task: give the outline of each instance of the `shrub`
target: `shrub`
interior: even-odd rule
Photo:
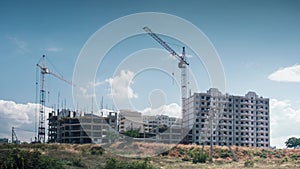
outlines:
[[[281,158],[281,155],[279,154],[275,154],[276,159],[277,158]]]
[[[260,156],[260,158],[267,158],[266,154],[265,153],[261,153]]]
[[[81,154],[82,152],[82,156],[86,156],[87,154],[87,150],[85,149],[80,150],[82,151]]]
[[[133,130],[128,130],[123,134],[126,136],[133,138],[137,138],[139,135],[139,130],[137,130],[131,129]]]
[[[246,162],[245,160],[244,166],[247,167],[253,167],[254,166],[254,162],[251,160],[247,160]]]
[[[81,158],[73,158],[72,161],[72,165],[78,167],[83,167],[86,165],[82,162]]]
[[[154,169],[155,167],[150,164],[148,160],[142,161],[126,162],[117,161],[116,159],[112,158],[108,160],[107,159],[105,166],[103,167],[99,167],[102,169]]]
[[[105,165],[103,169],[115,169],[117,165],[117,163],[118,163],[116,159],[112,158],[108,160],[107,160]]]
[[[221,158],[225,158],[230,157],[230,156],[229,152],[222,150],[220,152],[220,156]]]
[[[281,161],[281,163],[289,162],[288,161],[288,157],[284,157]]]
[[[101,147],[92,147],[90,151],[91,153],[91,155],[102,155],[104,153],[104,149]]]
[[[162,156],[168,156],[170,151],[168,150],[164,151],[159,154]],[[160,151],[161,151],[161,150],[160,149]]]
[[[22,169],[43,168],[52,169],[59,168],[63,168],[62,163],[57,159],[51,158],[47,156],[43,156],[39,151],[35,151],[31,152],[27,150],[21,150],[17,148],[12,148],[14,149],[5,150],[1,150],[0,155],[0,168],[12,169],[15,168]]]
[[[298,156],[294,154],[290,157],[290,158],[295,161],[298,159]]]
[[[199,162],[200,163],[205,163],[207,159],[208,155],[203,152],[199,151],[199,152],[194,154],[193,157],[192,163],[193,162],[195,164]]]

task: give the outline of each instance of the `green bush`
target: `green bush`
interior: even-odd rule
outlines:
[[[112,158],[108,160],[107,160],[105,165],[104,167],[100,167],[100,169],[155,169],[155,167],[150,164],[148,160],[143,161],[139,161],[127,162],[117,161],[116,159]]]
[[[17,148],[12,148],[14,149],[4,150],[0,150],[0,168],[3,169],[16,169],[14,168],[23,169],[30,169],[41,168],[50,169],[63,168],[62,163],[59,162],[59,160],[51,158],[47,156],[43,156],[39,151],[35,151],[31,152],[27,150],[21,150]]]
[[[261,153],[260,156],[260,158],[267,158],[267,155],[265,153]]]
[[[230,157],[230,156],[229,152],[225,150],[221,150],[220,152],[220,156],[221,158],[225,158]]]
[[[288,162],[288,157],[284,157],[281,161],[281,163],[285,163]]]
[[[128,130],[123,134],[126,136],[133,138],[137,138],[139,135],[139,130],[137,130],[131,129],[133,130]]]
[[[290,158],[295,161],[298,160],[298,156],[294,154],[290,157]]]
[[[87,154],[87,150],[86,149],[82,149],[81,152],[82,156],[86,156]],[[91,154],[92,154],[92,153],[91,152]]]
[[[162,152],[159,154],[163,156],[168,156],[170,151],[171,150],[167,150]],[[160,151],[161,151],[161,150],[160,149]]]
[[[72,165],[78,167],[85,167],[85,165],[82,161],[81,158],[73,158],[72,161]]]
[[[101,147],[92,147],[90,151],[91,153],[91,155],[103,155],[104,151],[105,150]]]
[[[199,151],[199,152],[194,154],[193,157],[192,163],[193,162],[195,164],[199,162],[200,163],[205,163],[207,159],[208,155],[206,153]]]
[[[254,162],[251,160],[247,160],[246,162],[245,160],[244,166],[247,167],[253,167],[254,166]]]

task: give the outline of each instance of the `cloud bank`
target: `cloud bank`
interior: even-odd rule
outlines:
[[[0,137],[9,138],[11,137],[11,128],[13,127],[17,128],[16,131],[18,138],[24,141],[30,141],[30,139],[34,139],[35,133],[32,131],[35,131],[35,121],[38,121],[38,116],[34,116],[38,113],[39,104],[32,103],[28,103],[22,104],[14,102],[15,101],[0,100]],[[50,108],[46,108],[46,119],[48,116],[48,112],[52,110]],[[44,125],[47,126],[48,122]],[[37,120],[34,119],[36,118]],[[23,131],[26,130],[28,131]]]
[[[273,81],[284,82],[300,82],[300,65],[294,65],[289,67],[281,68],[278,70],[269,75],[268,78],[269,79]]]
[[[295,137],[300,137],[300,130],[299,132],[300,124],[300,109],[298,109],[294,108],[290,101],[286,100],[283,100],[271,99],[270,105],[271,109],[270,117],[271,123],[271,145],[276,145],[277,147],[284,148],[285,146],[284,142],[289,138],[294,136]]]
[[[145,108],[145,109],[141,111],[143,115],[167,115],[171,117],[182,118],[181,109],[181,108],[178,104],[174,103],[170,103],[172,104],[164,105],[163,105],[157,108]]]

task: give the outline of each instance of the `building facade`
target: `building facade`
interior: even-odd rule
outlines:
[[[106,117],[99,116],[92,114],[77,115],[76,113],[69,110],[63,110],[57,115],[53,112],[49,113],[48,134],[48,142],[69,143],[108,143],[110,139],[106,137],[109,131],[114,131],[117,127],[117,112],[110,112],[108,116]]]
[[[155,117],[155,121],[156,121],[158,125],[162,125],[171,126],[177,123],[178,123],[178,121],[179,119],[175,117],[170,117],[166,115],[156,115]]]
[[[211,141],[213,145],[232,145],[241,146],[264,147],[270,147],[270,122],[269,99],[267,98],[260,97],[254,92],[249,92],[244,96],[239,96],[226,94],[222,94],[218,89],[212,88],[205,93],[195,93],[185,101],[186,110],[183,116],[183,131],[186,131],[185,143],[189,143],[204,144],[209,145]]]
[[[144,132],[143,123],[142,113],[136,111],[126,110],[120,110],[119,117],[119,125],[118,129],[119,133],[124,134],[126,131],[131,130],[138,130],[140,134]]]

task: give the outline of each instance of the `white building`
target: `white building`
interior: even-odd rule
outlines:
[[[186,143],[210,144],[210,140],[211,138],[214,145],[231,145],[242,146],[265,147],[270,147],[270,128],[269,99],[267,98],[260,97],[254,92],[249,92],[244,96],[238,96],[226,94],[222,94],[218,89],[213,88],[204,93],[195,93],[185,101],[186,110],[183,116],[183,127],[184,131],[189,131],[185,140]],[[211,133],[211,127],[212,125],[213,132]]]
[[[141,133],[145,132],[144,131],[143,126],[143,121],[142,114],[140,112],[128,110],[120,110],[119,117],[119,132],[122,134],[129,130],[137,130]]]
[[[155,118],[156,122],[157,120],[158,125],[162,125],[171,126],[177,122],[178,122],[178,118],[174,117],[170,117],[166,115],[156,115]]]

